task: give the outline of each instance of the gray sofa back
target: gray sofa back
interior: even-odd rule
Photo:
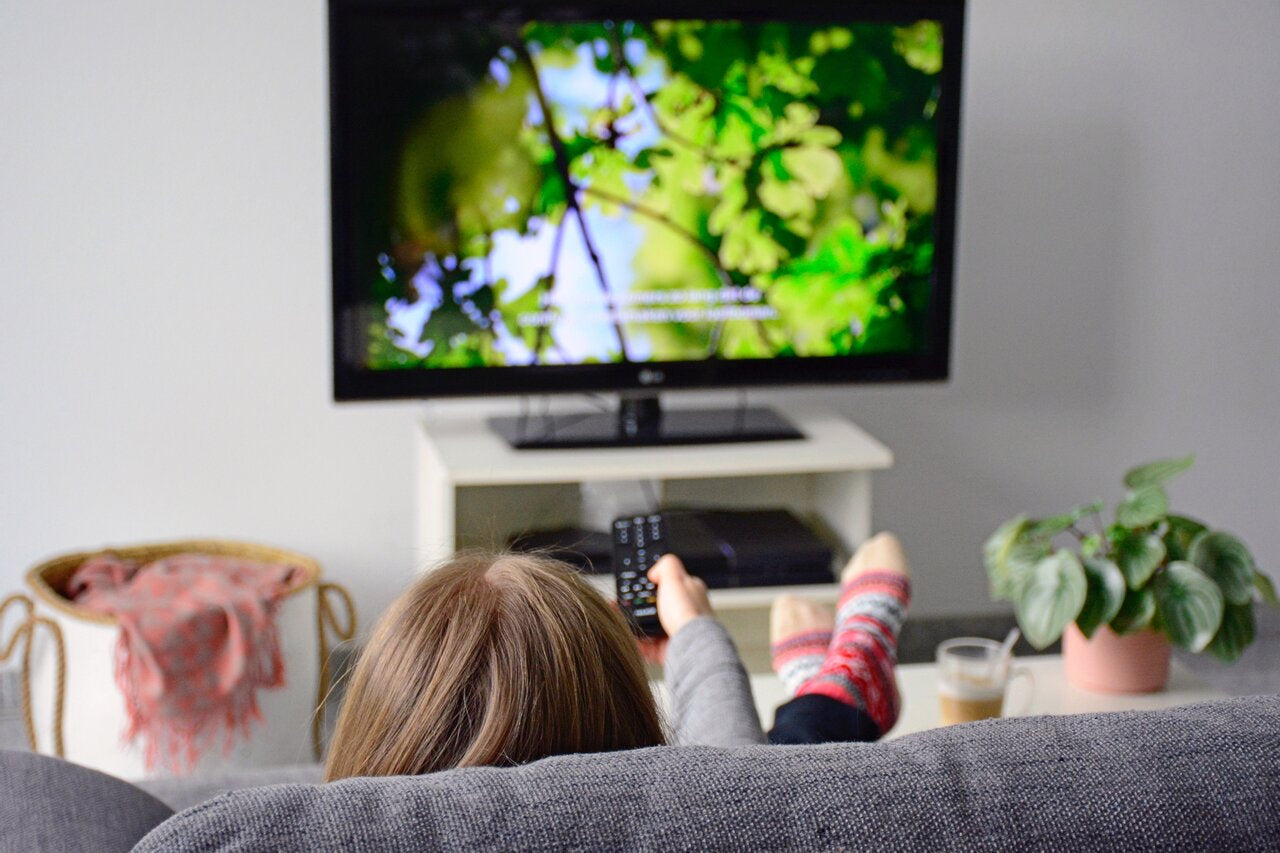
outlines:
[[[101,851],[105,853],[130,850],[145,834],[173,814],[173,810],[152,796],[127,782],[97,771],[54,758],[22,751],[0,750],[0,851]]]
[[[1280,849],[1280,697],[1252,697],[1155,712],[1000,720],[936,730],[884,743],[789,747],[659,747],[630,752],[556,757],[517,768],[457,770],[417,777],[347,780],[333,785],[284,785],[232,792],[170,818],[141,841],[137,851],[271,849],[307,853],[326,850],[522,849],[754,850],[869,849]]]

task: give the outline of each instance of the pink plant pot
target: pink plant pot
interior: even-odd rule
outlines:
[[[1121,694],[1150,693],[1162,691],[1167,683],[1171,651],[1170,644],[1164,636],[1150,629],[1127,635],[1118,635],[1105,625],[1095,631],[1092,639],[1087,639],[1073,622],[1065,630],[1062,642],[1065,672],[1069,682],[1077,687],[1094,692]]]

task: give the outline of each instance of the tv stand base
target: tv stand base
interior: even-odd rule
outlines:
[[[558,415],[493,417],[488,420],[490,427],[512,447],[519,449],[557,449],[712,444],[804,439],[804,435],[774,410],[764,407],[709,409],[660,409],[655,398],[624,398],[618,412]]]

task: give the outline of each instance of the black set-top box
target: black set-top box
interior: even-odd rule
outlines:
[[[662,512],[668,550],[681,558],[690,572],[704,580],[710,588],[792,585],[834,582],[832,550],[811,529],[786,509],[718,510],[669,509]],[[508,544],[515,550],[540,551],[575,565],[586,573],[609,573],[613,571],[610,534],[573,527],[525,533]]]
[[[722,588],[827,583],[833,582],[833,551],[792,513],[784,509],[756,510],[671,510],[664,512],[668,549],[681,558],[690,572],[704,580],[710,588]]]

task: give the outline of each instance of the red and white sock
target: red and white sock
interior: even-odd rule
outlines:
[[[864,711],[878,727],[882,735],[891,729],[898,717],[900,702],[894,672],[897,656],[897,637],[904,620],[910,596],[910,582],[903,574],[885,570],[872,570],[860,574],[843,587],[837,611],[835,633],[820,668],[797,689],[796,695],[816,694],[824,695]]]
[[[810,630],[794,634],[771,645],[772,667],[783,683],[788,695],[794,696],[799,688],[820,671],[833,637],[832,630]]]

